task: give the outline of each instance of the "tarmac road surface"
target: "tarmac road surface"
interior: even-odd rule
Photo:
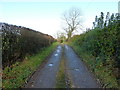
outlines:
[[[72,49],[72,48],[67,45],[64,45],[62,49],[62,47],[60,44],[48,60],[46,64],[41,68],[38,69],[33,75],[30,79],[26,86],[24,87],[29,88],[55,88],[56,82],[56,77],[57,73],[59,70],[59,64],[61,60],[62,55],[64,54],[65,65],[66,73],[65,73],[70,80],[71,84],[72,84],[72,88],[99,88],[100,86],[100,85],[96,80],[93,74],[92,74],[81,60],[75,53]]]

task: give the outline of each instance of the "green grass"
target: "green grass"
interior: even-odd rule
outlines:
[[[53,43],[52,45],[46,48],[45,48],[39,53],[33,56],[30,56],[26,57],[24,61],[22,62],[17,62],[10,67],[6,67],[3,71],[3,80],[2,84],[3,88],[17,88],[22,87],[25,83],[25,81],[26,83],[28,78],[38,67],[39,66],[43,63],[41,62],[44,62],[46,57],[50,55],[52,51],[54,51],[56,47],[58,44],[59,43]]]
[[[66,82],[65,77],[66,79],[65,74],[65,62],[63,52],[62,53],[62,58],[60,63],[59,70],[57,74],[56,87],[57,88],[66,88]]]
[[[56,88],[65,88],[66,87],[65,76],[65,70],[64,61],[62,60],[60,64],[60,66],[59,70],[57,74],[57,79]]]
[[[95,75],[99,80],[101,82],[102,86],[102,87],[107,88],[118,88],[119,86],[118,87],[117,81],[114,75],[113,74],[112,70],[110,69],[111,68],[103,65],[101,60],[97,60],[95,59],[99,59],[95,57],[90,54],[90,53],[83,51],[81,47],[79,46],[75,46],[77,45],[70,44],[78,55],[82,58],[82,59],[87,65],[90,69]]]
[[[68,73],[64,70],[66,70],[65,61],[66,57],[65,59],[64,53],[64,49],[63,47],[62,57],[60,62],[59,71],[57,73],[56,86],[55,88],[59,89],[58,90],[62,88],[72,88],[72,84],[69,78]],[[65,46],[63,45],[67,43],[63,43],[60,45]]]

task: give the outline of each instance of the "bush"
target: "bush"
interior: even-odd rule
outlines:
[[[23,58],[27,55],[31,55],[36,53],[41,50],[41,48],[47,47],[48,46],[52,44],[53,41],[54,43],[54,38],[52,36],[38,32],[39,31],[35,31],[31,29],[19,26],[11,25],[4,23],[0,23],[1,28],[2,32],[2,55],[3,69],[5,66],[9,66],[17,61],[19,61],[23,60]]]
[[[110,76],[114,75],[112,76],[115,76],[117,81],[119,82],[120,80],[120,21],[118,20],[114,22],[109,25],[104,27],[105,28],[96,28],[86,32],[87,33],[84,33],[76,37],[75,36],[71,38],[70,42],[71,42],[70,44],[75,48],[78,53],[84,55],[82,56],[83,58],[87,57],[88,54],[90,59],[92,56],[93,60],[92,61],[88,61],[91,59],[86,60],[86,62],[89,62],[88,65],[89,63],[93,70],[94,71],[96,71],[96,68],[99,72],[100,70],[100,66],[101,68],[105,68],[100,71],[105,70],[110,71],[111,71],[111,73],[106,75],[106,76]],[[101,76],[98,76],[103,78],[104,76],[100,75]],[[107,82],[105,80],[107,79],[104,79],[103,82]],[[111,87],[113,87],[112,84]],[[82,53],[87,53],[85,54]],[[104,77],[106,78],[108,77]],[[116,85],[115,83],[114,85]],[[100,63],[97,63],[98,62]],[[111,74],[113,75],[111,75],[110,74]]]

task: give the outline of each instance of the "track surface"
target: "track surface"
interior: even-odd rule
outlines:
[[[38,69],[32,77],[28,83],[25,87],[28,88],[54,88],[56,83],[56,75],[59,68],[59,65],[61,57],[62,51],[62,47],[60,46],[59,45],[55,51],[48,60],[48,61],[43,67],[43,68]]]
[[[66,71],[71,81],[73,89],[74,88],[99,88],[100,86],[95,79],[93,75],[87,68],[85,65],[75,53],[72,49],[73,48],[68,47],[70,46],[65,45],[65,56],[66,60],[65,58],[66,62],[65,60],[66,64]]]
[[[56,82],[56,75],[59,69],[59,64],[62,56],[62,52],[64,55],[65,65],[66,73],[65,73],[66,75],[70,80],[73,88],[99,88],[100,86],[97,82],[93,74],[89,71],[85,65],[75,53],[72,49],[72,48],[66,45],[64,45],[63,49],[62,47],[60,44],[48,60],[48,62],[41,68],[39,68],[31,78],[25,87],[28,88],[55,88]]]

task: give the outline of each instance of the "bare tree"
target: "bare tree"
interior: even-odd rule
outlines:
[[[61,18],[65,21],[66,25],[64,28],[63,28],[67,35],[67,38],[70,39],[73,34],[74,31],[77,31],[78,27],[80,30],[81,26],[81,22],[80,24],[81,20],[80,17],[81,15],[80,10],[76,8],[71,8],[71,9],[63,14],[63,18]]]

